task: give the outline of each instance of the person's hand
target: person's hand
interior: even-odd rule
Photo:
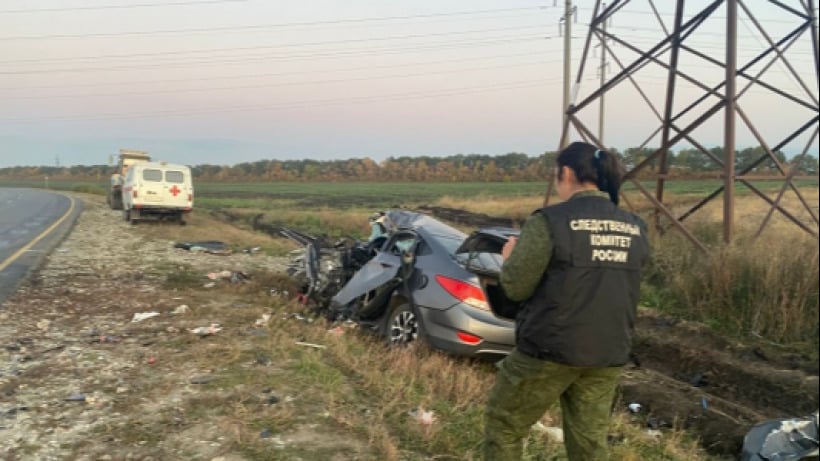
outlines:
[[[510,236],[507,241],[502,248],[502,259],[506,259],[509,257],[517,243],[519,237]]]

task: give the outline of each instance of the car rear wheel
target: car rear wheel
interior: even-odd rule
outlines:
[[[412,343],[420,339],[420,328],[419,319],[414,310],[409,304],[405,303],[395,307],[386,318],[385,329],[385,339],[388,344],[393,345],[400,345]]]

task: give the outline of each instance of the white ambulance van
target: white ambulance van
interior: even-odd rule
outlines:
[[[194,192],[190,168],[186,166],[160,162],[143,162],[131,166],[128,170],[122,188],[122,200],[125,220],[133,224],[137,221],[149,219],[158,220],[171,220],[185,225],[183,216],[192,210]]]

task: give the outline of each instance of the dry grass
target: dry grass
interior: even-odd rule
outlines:
[[[156,222],[148,221],[139,223],[134,226],[135,230],[144,234],[176,242],[191,242],[217,240],[223,242],[235,251],[241,251],[245,249],[257,247],[268,254],[281,255],[296,248],[296,244],[288,239],[278,238],[254,231],[247,226],[235,225],[213,219],[206,211],[193,211],[185,217],[187,225],[182,226],[167,222]]]
[[[535,210],[543,206],[544,197],[521,196],[513,198],[509,198],[483,197],[479,200],[474,199],[466,200],[462,198],[457,198],[446,196],[437,201],[435,205],[439,206],[457,209],[462,209],[477,213],[482,213],[490,216],[507,217],[521,223]],[[553,198],[552,203],[556,202],[557,198]]]
[[[730,245],[723,245],[722,203],[709,204],[686,223],[688,227],[699,240],[712,249],[708,255],[692,250],[692,245],[676,231],[655,238],[653,263],[649,277],[650,303],[708,323],[723,330],[742,335],[760,334],[772,341],[787,343],[809,343],[816,349],[818,338],[818,256],[820,249],[817,240],[779,212],[774,213],[763,231],[758,233],[771,206],[757,197],[744,197],[736,202],[735,239]],[[814,226],[808,213],[793,194],[785,195],[782,206],[810,227]],[[814,190],[813,199],[816,206],[816,188]]]

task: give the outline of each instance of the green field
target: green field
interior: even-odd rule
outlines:
[[[542,197],[547,187],[547,182],[479,182],[439,183],[398,182],[388,183],[366,182],[329,182],[309,183],[293,182],[263,183],[259,182],[231,183],[195,182],[197,205],[206,208],[252,208],[264,210],[275,209],[291,206],[303,209],[331,207],[339,209],[352,208],[385,208],[398,205],[409,206],[434,203],[443,197],[463,200],[489,198],[520,197]],[[680,180],[666,182],[665,189],[667,194],[680,196],[705,195],[715,190],[723,184],[717,180]],[[103,194],[107,186],[107,181],[51,181],[47,184],[50,189],[76,191]],[[45,188],[45,182],[38,180],[2,180],[0,187],[26,187]],[[777,192],[782,186],[782,181],[757,181],[755,186],[767,192]],[[627,194],[641,195],[632,183],[626,183],[623,190]],[[738,182],[736,192],[740,196],[752,193],[746,186]],[[647,181],[641,184],[654,193],[655,182]],[[799,186],[817,186],[817,181],[801,181]]]

